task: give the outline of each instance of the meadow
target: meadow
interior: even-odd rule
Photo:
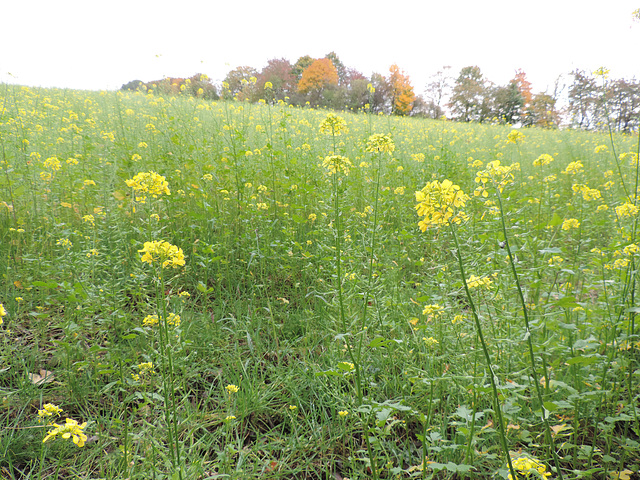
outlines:
[[[638,247],[638,135],[603,134],[346,113],[276,105],[155,96],[153,92],[89,92],[0,85],[0,420],[0,471],[6,479],[200,479],[221,478],[316,479],[475,478],[632,479],[640,468],[640,334],[635,276]]]

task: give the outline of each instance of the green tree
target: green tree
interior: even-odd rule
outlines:
[[[476,121],[480,122],[485,119],[490,112],[487,107],[489,102],[489,89],[487,84],[479,67],[475,66],[469,66],[461,69],[460,73],[455,82],[452,93],[449,105],[456,119],[465,122]]]
[[[223,82],[222,94],[224,98],[232,98],[236,97],[241,100],[246,99],[252,99],[255,95],[255,85],[258,73],[255,68],[248,66],[239,66],[229,72]]]
[[[523,109],[525,104],[525,100],[520,91],[518,84],[516,80],[512,80],[505,86],[499,86],[493,89],[492,95],[493,99],[492,106],[492,115],[497,118],[500,123],[505,123],[514,124],[521,120]]]

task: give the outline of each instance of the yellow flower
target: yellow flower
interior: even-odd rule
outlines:
[[[369,137],[365,151],[372,153],[377,153],[382,152],[391,154],[395,149],[395,145],[392,139],[389,135],[385,134],[374,134]]]
[[[43,419],[53,416],[59,416],[63,410],[57,406],[53,404],[48,403],[43,406],[43,408],[37,411],[39,417],[40,417],[39,421],[43,421]]]
[[[627,202],[615,208],[616,214],[619,217],[634,217],[638,214],[639,208],[636,206],[628,202]]]
[[[567,166],[565,170],[560,173],[567,174],[576,174],[582,171],[583,171],[584,165],[578,160],[579,161],[570,162]]]
[[[0,325],[4,324],[3,323],[3,321],[2,317],[6,316],[8,313],[2,303],[0,303]]]
[[[67,249],[68,250],[70,250],[73,245],[71,241],[69,239],[63,238],[64,239],[59,239],[56,243],[56,245],[59,245]]]
[[[507,142],[516,144],[523,141],[525,137],[523,133],[518,130],[511,130],[507,137]]]
[[[543,166],[547,165],[553,161],[554,159],[551,155],[547,154],[541,154],[535,161],[534,159],[533,165],[536,166]]]
[[[54,157],[47,158],[44,163],[44,167],[49,169],[55,171],[59,170],[61,166],[61,163],[58,158],[54,156]]]
[[[605,152],[609,149],[608,148],[605,144],[597,146],[594,150],[594,153],[599,154],[597,153]]]
[[[165,177],[158,174],[155,172],[151,171],[149,172],[140,172],[131,179],[127,180],[126,181],[127,186],[133,188],[136,193],[141,195],[135,199],[142,199],[146,198],[143,194],[149,194],[156,198],[163,194],[169,195],[171,194]]]
[[[159,320],[157,315],[153,314],[154,315],[147,315],[143,320],[143,326],[153,327],[159,323]]]
[[[149,242],[145,242],[143,249],[138,251],[145,253],[141,258],[141,262],[152,264],[156,262],[162,262],[162,267],[166,268],[170,266],[174,268],[185,265],[184,255],[182,249],[165,241],[153,241]]]
[[[77,421],[67,418],[64,425],[52,424],[55,428],[49,431],[43,440],[43,443],[51,438],[55,438],[59,435],[65,439],[72,438],[73,443],[79,447],[83,447],[87,439],[87,437],[82,430],[87,426],[87,421],[79,425]]]
[[[346,410],[341,410],[343,411],[339,411],[338,414],[341,417],[345,417],[350,413]]]
[[[333,113],[329,113],[326,117],[322,122],[319,129],[321,134],[328,134],[336,136],[341,135],[348,132],[348,130],[346,122],[343,118],[338,116]]]
[[[225,387],[225,389],[229,395],[236,393],[239,391],[239,387],[233,384],[230,384]]]
[[[88,179],[86,180],[83,181],[84,186],[94,186],[96,185],[95,181]]]
[[[308,219],[309,220],[312,222],[316,221],[317,217],[318,216],[314,213],[310,213],[312,214],[309,214]]]
[[[427,347],[431,347],[438,344],[440,343],[434,338],[432,337],[427,338],[423,336],[423,341],[424,341]]]
[[[460,188],[458,185],[454,185],[449,179],[442,182],[436,180],[427,184],[422,190],[415,192],[416,201],[419,202],[415,207],[419,216],[424,218],[418,224],[423,233],[429,226],[440,226],[451,222],[459,224],[468,218],[463,211],[454,212],[454,208],[458,209],[465,206],[466,202],[469,198]]]
[[[579,228],[580,224],[580,222],[576,219],[572,218],[570,219],[566,219],[564,220],[561,228],[566,231],[570,230],[574,228]]]
[[[95,219],[93,215],[86,215],[82,217],[82,220],[87,223],[90,223],[93,227],[95,224]]]
[[[346,176],[348,176],[350,169],[353,165],[349,159],[343,156],[339,155],[333,155],[325,157],[325,158],[321,166],[327,169],[326,175],[331,175],[339,173],[342,173]]]
[[[488,277],[476,277],[475,275],[471,275],[471,277],[467,280],[467,284],[469,288],[481,287],[488,288],[489,288],[492,282],[492,280]]]
[[[423,315],[440,315],[444,312],[444,308],[436,304],[432,304],[430,305],[426,305],[423,310]]]

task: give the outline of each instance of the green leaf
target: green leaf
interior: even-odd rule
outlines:
[[[383,347],[387,347],[390,342],[390,340],[388,340],[383,337],[377,337],[371,341],[368,345],[368,347],[373,348]]]

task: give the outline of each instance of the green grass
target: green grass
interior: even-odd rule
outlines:
[[[640,341],[636,317],[636,216],[633,209],[638,183],[638,136],[609,136],[575,131],[523,130],[524,138],[508,142],[509,127],[344,113],[348,132],[338,136],[319,133],[327,111],[125,93],[35,89],[0,84],[0,301],[8,312],[0,329],[0,473],[7,479],[36,478],[274,478],[507,478],[508,464],[501,431],[516,468],[542,464],[552,478],[627,478],[640,468]],[[449,179],[471,197],[463,208],[469,219],[451,229],[446,225],[420,232],[414,192],[435,180]],[[41,442],[52,427],[38,421],[38,410],[49,402],[63,409],[62,417],[86,422],[84,447],[60,437]],[[493,161],[521,166],[501,193],[505,230],[496,189],[490,180],[487,197],[475,196],[476,174]],[[141,262],[143,244],[164,239],[184,251],[185,266],[173,269]],[[165,177],[170,193],[140,201],[125,181],[150,170]],[[333,153],[345,156],[354,164],[348,175],[328,175],[322,160]],[[367,139],[375,134],[389,134],[396,146],[392,154],[367,152]],[[483,333],[498,395],[494,396],[477,326]],[[471,275],[492,280],[488,287],[465,288]],[[554,161],[539,168],[532,164],[543,153]],[[576,173],[561,173],[575,160],[584,166]],[[600,199],[580,192],[579,184],[599,191]],[[143,326],[144,318],[156,313],[159,326]],[[166,324],[170,312],[181,316],[179,327]],[[153,362],[153,372],[139,373],[145,362]],[[433,313],[422,313],[427,305],[439,305]]]

